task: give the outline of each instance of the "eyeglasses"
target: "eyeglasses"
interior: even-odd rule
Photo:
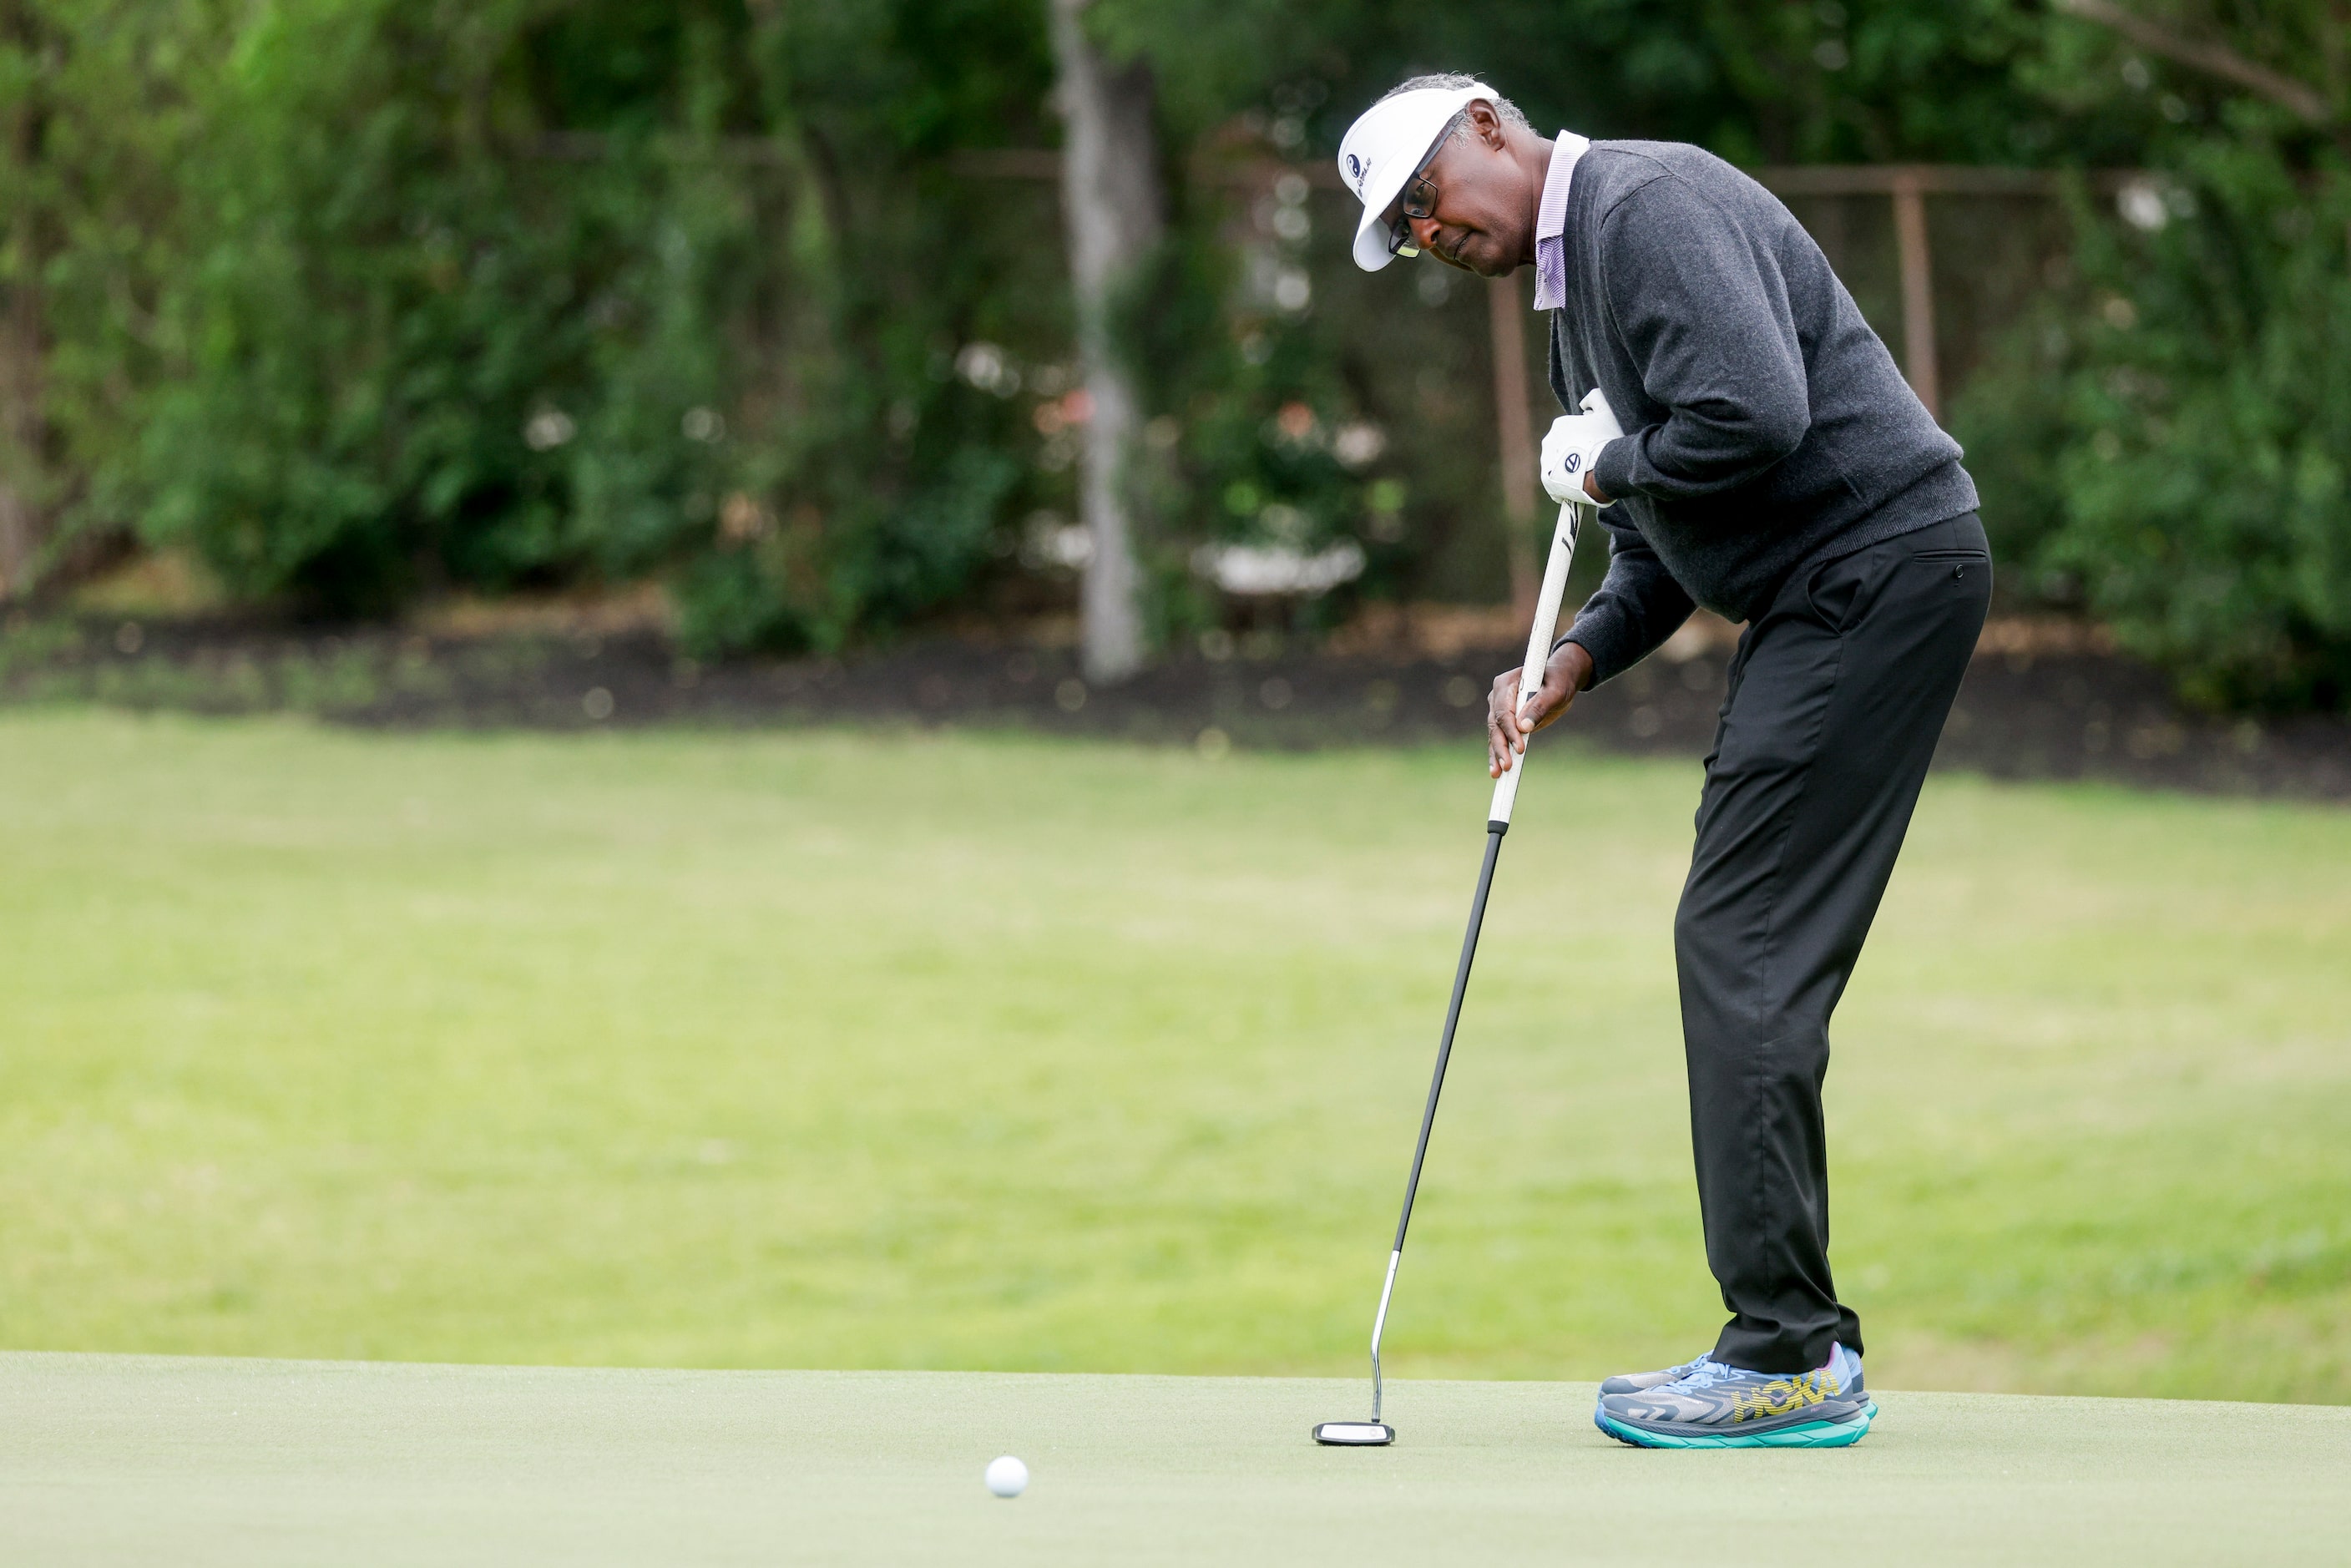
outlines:
[[[1391,226],[1387,243],[1388,255],[1409,259],[1419,255],[1419,248],[1409,225],[1412,221],[1431,219],[1439,196],[1438,187],[1417,170],[1405,188],[1398,214]]]

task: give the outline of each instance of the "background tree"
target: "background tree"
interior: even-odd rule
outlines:
[[[2351,690],[2351,506],[2343,486],[2346,20],[2337,0],[2247,7],[2204,0],[1830,0],[1756,8],[1697,0],[1489,0],[1450,10],[1381,0],[0,0],[0,591],[21,594],[137,539],[199,553],[241,600],[303,612],[390,612],[418,595],[662,578],[694,650],[831,647],[958,606],[1024,613],[1063,594],[1070,514],[1088,522],[1088,668],[1113,679],[1155,647],[1234,613],[1194,572],[1194,546],[1234,541],[1364,552],[1357,594],[1484,596],[1500,577],[1482,301],[1432,268],[1352,271],[1336,206],[1293,169],[1326,159],[1354,111],[1414,69],[1489,69],[1541,127],[1689,140],[1742,162],[1945,161],[2150,171],[2118,208],[2084,184],[2074,255],[1992,371],[1954,406],[2014,591],[2095,614],[2208,701],[2338,705]],[[973,157],[1056,143],[1069,151],[1067,198]],[[1343,594],[1299,610],[1301,622],[1347,611]]]
[[[43,405],[44,339],[41,276],[54,244],[47,202],[42,200],[51,108],[43,78],[52,67],[58,42],[40,14],[22,0],[0,5],[0,58],[7,66],[5,117],[0,119],[0,170],[6,172],[0,206],[6,214],[6,235],[0,246],[6,291],[0,304],[0,595],[27,576],[45,535],[48,500],[47,421]]]
[[[2006,552],[2054,601],[2085,606],[2111,624],[2126,646],[2166,666],[2188,695],[2218,706],[2341,707],[2351,695],[2351,173],[2343,136],[2351,38],[2343,6],[2323,0],[2251,10],[2199,5],[2125,8],[2097,0],[2066,0],[2032,84],[2042,96],[2116,126],[2136,126],[2150,179],[2125,190],[2119,204],[2078,202],[2075,269],[2016,337],[2007,365],[1973,387],[1958,417],[1985,482],[1989,515],[2007,514]]]
[[[200,143],[199,103],[225,50],[225,7],[210,0],[10,0],[0,7],[0,599],[31,592],[56,564],[92,564],[120,549],[127,534],[110,480],[120,474],[135,423],[136,391],[155,373],[154,310],[180,252],[173,172]]]
[[[485,590],[669,573],[695,648],[828,645],[971,591],[1026,480],[1018,409],[952,375],[959,343],[1065,330],[1056,279],[1016,280],[999,256],[1027,214],[1002,212],[941,166],[944,153],[977,135],[1034,137],[1048,76],[1036,19],[1008,6],[818,8],[653,4],[419,5],[376,0],[287,0],[244,23],[182,182],[190,258],[161,309],[167,362],[142,401],[141,435],[117,492],[149,539],[193,545],[237,592],[342,612],[381,611],[445,584]]]

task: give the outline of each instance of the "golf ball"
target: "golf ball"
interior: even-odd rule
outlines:
[[[987,1466],[984,1479],[987,1490],[1000,1499],[1017,1497],[1024,1491],[1029,1479],[1028,1469],[1020,1458],[1008,1455],[998,1458]]]

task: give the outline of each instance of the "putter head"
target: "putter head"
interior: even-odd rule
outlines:
[[[1395,1435],[1393,1427],[1383,1422],[1342,1421],[1319,1424],[1312,1430],[1313,1438],[1319,1444],[1326,1446],[1386,1446],[1392,1444]]]

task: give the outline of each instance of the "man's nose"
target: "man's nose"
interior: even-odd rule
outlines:
[[[1438,228],[1438,222],[1433,215],[1426,218],[1407,218],[1407,227],[1419,249],[1426,251],[1434,249],[1433,241]]]

